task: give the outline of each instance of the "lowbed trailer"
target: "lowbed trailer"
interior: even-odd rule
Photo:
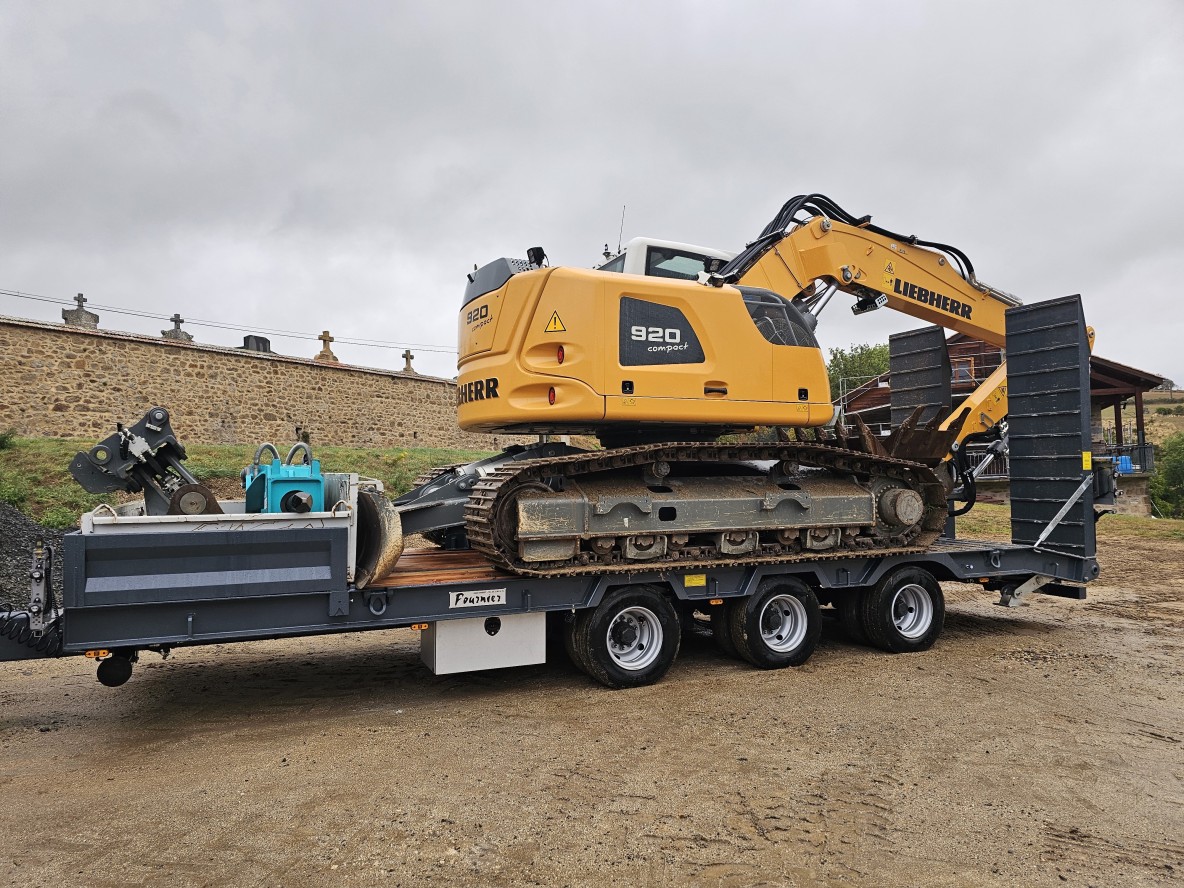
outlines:
[[[643,685],[660,679],[677,656],[681,630],[692,620],[708,620],[722,648],[763,668],[798,665],[809,657],[820,633],[821,607],[832,606],[852,636],[890,652],[924,651],[939,637],[945,615],[940,581],[979,583],[1004,605],[1017,606],[1032,592],[1084,599],[1085,585],[1099,575],[1093,524],[1110,491],[1107,473],[1090,463],[1089,347],[1079,299],[1071,297],[1008,311],[1012,543],[955,539],[952,518],[946,536],[928,550],[885,556],[813,557],[806,561],[541,578],[501,572],[473,550],[426,549],[406,551],[385,578],[358,588],[356,501],[345,498],[331,510],[300,514],[246,514],[241,503],[225,503],[225,514],[137,515],[103,506],[84,517],[82,530],[67,535],[62,555],[63,599],[59,604],[49,592],[53,553],[34,553],[30,607],[0,621],[0,660],[82,654],[99,661],[99,680],[111,687],[126,682],[141,651],[166,654],[174,647],[392,628],[420,629],[422,659],[436,674],[546,662],[548,630],[563,632],[569,655],[587,674],[612,687]],[[932,327],[927,351],[910,333],[907,347],[893,352],[894,374],[949,374],[943,334]]]

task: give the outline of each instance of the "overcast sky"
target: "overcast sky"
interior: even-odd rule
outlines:
[[[453,377],[456,316],[468,268],[542,244],[555,264],[591,266],[608,240],[615,247],[624,204],[624,232],[739,250],[794,193],[820,192],[892,229],[956,245],[968,253],[982,279],[1029,302],[1081,292],[1101,355],[1184,382],[1184,237],[1184,2],[726,2],[702,3],[86,2],[6,2],[0,10],[0,288],[65,299],[82,290],[93,303],[246,326],[414,344],[418,371]],[[835,300],[817,331],[825,348],[880,341],[919,322],[885,310],[855,318]],[[400,350],[334,344],[345,361],[398,369]],[[0,313],[60,321],[60,306],[0,295]],[[156,334],[168,324],[100,311],[102,327]],[[243,333],[188,324],[198,341],[236,345]],[[271,336],[275,351],[312,357],[320,343]]]

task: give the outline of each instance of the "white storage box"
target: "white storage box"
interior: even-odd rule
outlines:
[[[421,659],[436,675],[544,663],[546,659],[546,613],[539,612],[430,622],[427,629],[421,631]]]

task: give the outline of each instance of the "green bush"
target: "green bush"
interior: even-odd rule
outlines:
[[[1155,410],[1156,415],[1167,416],[1172,414],[1172,409],[1167,407],[1157,407]]]
[[[1184,518],[1184,433],[1178,433],[1167,438],[1157,449],[1154,473],[1150,481],[1150,493],[1154,504],[1159,513],[1166,518]]]
[[[0,451],[8,450],[15,445],[16,438],[16,434],[15,430],[10,429],[0,432]]]
[[[0,477],[0,500],[18,509],[25,505],[30,495],[29,486],[18,480],[6,477]]]
[[[69,530],[79,526],[79,512],[75,509],[63,506],[55,506],[45,510],[40,519],[40,523],[46,527],[58,530]]]

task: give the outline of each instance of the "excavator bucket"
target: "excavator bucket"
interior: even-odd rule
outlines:
[[[893,430],[883,445],[888,454],[895,458],[919,462],[932,467],[937,465],[949,455],[951,447],[969,414],[969,409],[962,409],[946,429],[940,429],[941,417],[935,417],[923,427],[918,423],[926,408],[922,405],[918,405],[906,420]]]

